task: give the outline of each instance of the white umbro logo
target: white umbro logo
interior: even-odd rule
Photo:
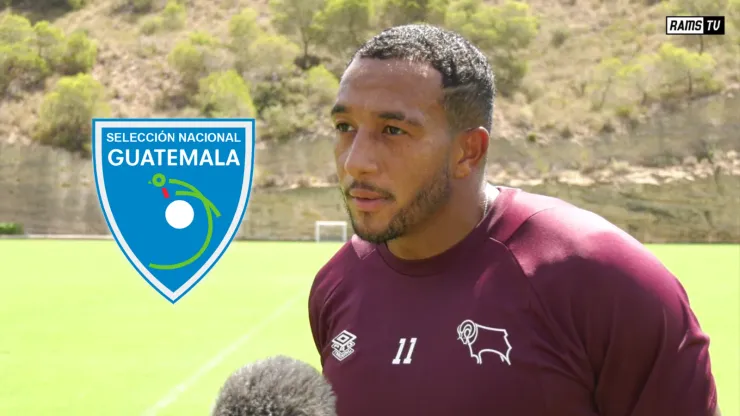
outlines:
[[[354,351],[353,347],[355,346],[356,335],[353,334],[345,330],[340,333],[331,341],[332,349],[333,349],[332,354],[337,360],[341,361],[351,355]]]

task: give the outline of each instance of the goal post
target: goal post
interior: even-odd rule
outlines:
[[[347,241],[347,221],[315,221],[315,240],[317,243],[321,241],[321,229],[324,227],[332,227],[341,228],[342,239],[343,243]]]

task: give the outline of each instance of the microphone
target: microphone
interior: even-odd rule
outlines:
[[[232,373],[221,388],[212,411],[212,416],[336,416],[336,398],[329,383],[318,370],[306,363],[283,355],[279,355],[251,363]]]

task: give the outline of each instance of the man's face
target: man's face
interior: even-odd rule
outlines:
[[[340,186],[355,233],[364,240],[376,243],[382,243],[402,236],[425,221],[449,200],[451,191],[450,170],[450,148],[452,144],[442,102],[441,74],[428,65],[395,60],[358,59],[350,65],[343,76],[332,116],[336,131],[335,160]]]

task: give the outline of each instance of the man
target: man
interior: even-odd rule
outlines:
[[[679,281],[641,244],[603,218],[559,200],[510,188],[489,186],[484,179],[484,165],[492,123],[494,88],[491,70],[484,56],[461,36],[423,24],[389,28],[357,50],[342,78],[332,117],[337,131],[335,154],[339,181],[356,235],[318,272],[309,299],[310,322],[324,373],[336,392],[338,416],[416,415],[433,416],[710,416],[719,413],[708,351],[709,339],[702,331]]]

